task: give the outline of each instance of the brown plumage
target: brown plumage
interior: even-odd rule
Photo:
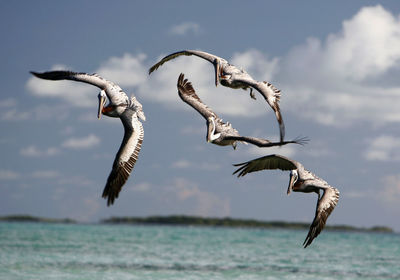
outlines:
[[[304,145],[309,140],[305,137],[295,139],[290,141],[272,142],[266,139],[245,136],[241,136],[237,130],[233,128],[229,122],[224,123],[213,110],[203,103],[196,93],[192,85],[188,80],[184,78],[184,74],[181,73],[177,83],[178,93],[181,99],[192,107],[202,115],[206,119],[207,131],[207,141],[217,145],[225,146],[227,145],[231,145],[236,148],[236,142],[248,143],[253,144],[259,147],[267,147],[280,146],[292,143]]]
[[[246,174],[262,170],[267,170],[278,169],[286,171],[290,171],[290,179],[287,192],[289,195],[291,191],[308,193],[313,192],[318,193],[318,198],[315,215],[306,238],[303,244],[304,248],[310,245],[314,239],[318,236],[324,227],[329,216],[337,204],[339,199],[339,192],[337,188],[332,187],[325,181],[303,167],[303,165],[296,161],[280,155],[273,154],[245,162],[244,163],[234,164],[234,166],[241,166],[232,174],[238,174],[237,177],[245,176]],[[320,190],[324,191],[322,197],[320,195]]]
[[[182,55],[189,56],[194,55],[204,59],[213,64],[215,76],[215,83],[216,87],[220,83],[224,86],[235,89],[243,89],[245,90],[250,89],[250,97],[255,99],[255,96],[253,92],[253,88],[257,90],[263,97],[273,110],[278,121],[280,133],[280,141],[283,142],[285,135],[285,127],[280,110],[279,103],[281,92],[271,84],[267,82],[262,82],[254,80],[247,72],[229,63],[229,62],[222,58],[206,52],[195,50],[183,50],[167,55],[149,69],[149,74],[156,70],[166,62]]]
[[[113,204],[119,193],[129,177],[137,160],[143,140],[143,127],[139,119],[145,120],[145,116],[142,109],[142,106],[133,95],[130,100],[123,90],[116,84],[103,78],[96,74],[79,73],[70,71],[50,71],[42,73],[30,72],[35,76],[42,79],[53,80],[71,80],[91,84],[101,89],[98,96],[99,100],[98,115],[99,119],[102,114],[111,117],[120,118],[124,127],[124,135],[123,140],[114,161],[112,169],[108,177],[107,182],[102,195],[103,198],[107,199],[107,206]],[[107,97],[110,103],[104,107]]]

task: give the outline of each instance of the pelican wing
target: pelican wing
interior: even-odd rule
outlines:
[[[188,80],[184,78],[184,74],[182,73],[181,73],[178,79],[177,85],[178,91],[178,93],[180,97],[184,102],[188,104],[201,114],[206,120],[210,117],[214,117],[215,121],[219,120],[219,118],[208,106],[203,103],[196,93],[192,85]]]
[[[233,136],[226,136],[225,139],[228,140],[235,140],[249,143],[255,145],[259,147],[269,147],[280,146],[292,143],[295,144],[303,145],[309,141],[307,137],[300,137],[293,140],[280,142],[272,142],[267,139],[253,137],[243,136],[235,136],[231,135]]]
[[[156,70],[162,65],[166,62],[175,58],[182,55],[189,56],[194,55],[202,58],[205,59],[214,64],[216,60],[223,60],[223,59],[217,56],[210,54],[206,52],[194,50],[185,50],[177,52],[168,55],[152,66],[149,70],[149,74]]]
[[[107,205],[113,204],[114,200],[118,197],[119,192],[127,180],[138,158],[143,140],[143,127],[141,123],[137,118],[135,111],[128,109],[120,117],[125,130],[123,140],[113,164],[112,170],[107,180],[107,182],[102,195],[103,198],[107,198]]]
[[[275,87],[271,83],[265,82],[260,82],[253,79],[247,75],[242,77],[236,78],[236,81],[247,85],[252,87],[258,91],[264,98],[273,110],[275,114],[277,120],[279,124],[280,132],[280,141],[284,141],[285,131],[285,126],[281,115],[279,103],[281,95],[281,91]]]
[[[339,197],[339,193],[338,189],[329,186],[324,188],[324,193],[322,197],[318,201],[316,209],[316,213],[313,221],[311,225],[307,236],[303,244],[304,248],[310,245],[314,239],[318,236],[324,227],[326,223],[327,219],[334,209],[338,202]]]
[[[300,164],[296,161],[292,160],[280,155],[273,154],[242,163],[234,164],[234,166],[240,166],[233,174],[239,173],[238,176],[239,177],[246,175],[246,174],[262,170],[269,169],[292,170],[297,169]]]
[[[49,80],[70,80],[77,81],[93,85],[105,91],[107,96],[110,100],[115,105],[127,102],[128,98],[125,92],[116,84],[103,78],[97,74],[93,74],[81,73],[69,71],[51,71],[40,73],[35,72],[31,71],[30,73],[39,78]]]

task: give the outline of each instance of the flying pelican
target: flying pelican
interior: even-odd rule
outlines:
[[[51,71],[42,73],[30,72],[35,76],[42,79],[51,80],[71,80],[87,83],[102,89],[98,95],[99,102],[98,109],[98,119],[100,119],[102,114],[111,117],[120,118],[124,127],[124,136],[121,145],[115,158],[111,172],[108,177],[107,182],[102,195],[103,198],[107,199],[107,206],[111,205],[118,196],[121,189],[127,180],[137,160],[143,140],[143,127],[138,118],[144,121],[146,120],[141,103],[133,96],[129,99],[125,92],[117,85],[112,82],[105,79],[96,74],[79,73],[68,71]],[[105,106],[107,96],[109,100],[108,106]]]
[[[315,216],[303,245],[305,248],[311,244],[314,238],[318,236],[324,227],[328,217],[334,209],[338,202],[339,196],[339,190],[331,186],[325,181],[304,168],[303,165],[298,162],[280,155],[273,154],[242,163],[234,164],[234,166],[241,166],[233,174],[239,173],[238,177],[243,176],[249,173],[266,169],[278,169],[286,171],[290,171],[290,179],[287,194],[290,194],[291,191],[308,193],[313,192],[318,193],[318,198]],[[322,197],[320,195],[320,190],[324,191]]]
[[[233,148],[236,149],[236,142],[241,142],[253,144],[259,147],[268,147],[285,145],[290,143],[303,144],[307,142],[308,138],[298,138],[292,141],[274,142],[264,139],[252,137],[240,136],[239,133],[229,122],[225,123],[206,105],[199,98],[191,84],[187,79],[183,79],[185,74],[181,73],[177,83],[178,93],[181,99],[192,107],[202,115],[207,120],[207,142],[222,146],[232,145]]]
[[[280,130],[280,141],[284,141],[285,131],[285,126],[281,114],[279,104],[281,92],[270,83],[264,81],[262,82],[254,80],[247,72],[232,65],[222,58],[202,51],[192,50],[184,50],[168,55],[152,66],[149,70],[149,74],[150,74],[157,69],[164,63],[177,57],[183,55],[189,56],[194,55],[202,58],[208,61],[214,65],[215,73],[215,85],[217,86],[219,81],[224,86],[235,89],[240,88],[246,90],[250,88],[250,94],[251,98],[255,99],[255,96],[253,92],[253,88],[257,90],[264,98],[273,110],[279,124]]]

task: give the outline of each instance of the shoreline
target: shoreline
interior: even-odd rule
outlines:
[[[224,218],[219,218],[181,215],[170,215],[168,216],[129,217],[111,217],[106,219],[102,219],[98,222],[92,224],[106,224],[111,225],[115,224],[136,225],[155,225],[206,226],[240,228],[252,228],[275,229],[309,230],[310,223],[300,222],[272,221],[264,221],[252,219],[242,219],[226,217]],[[0,222],[25,222],[48,223],[71,224],[85,224],[68,218],[61,219],[39,217],[28,215],[9,215],[0,217]],[[333,231],[360,232],[391,233],[395,233],[392,228],[385,226],[374,226],[366,228],[362,227],[356,227],[348,225],[326,225],[324,230]]]

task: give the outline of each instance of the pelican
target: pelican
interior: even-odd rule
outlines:
[[[30,72],[35,76],[42,79],[51,80],[71,80],[87,83],[102,89],[98,95],[99,102],[98,107],[98,119],[100,119],[102,114],[111,117],[120,118],[124,127],[124,136],[120,147],[117,153],[110,173],[102,195],[103,198],[107,199],[107,206],[112,205],[118,196],[121,189],[127,180],[138,158],[143,140],[143,127],[139,119],[145,121],[145,116],[140,102],[133,96],[129,99],[125,92],[117,85],[112,82],[105,79],[96,74],[79,73],[68,71],[51,71],[42,73]],[[107,97],[110,101],[106,107]]]
[[[163,58],[149,69],[149,74],[150,74],[157,69],[164,63],[177,57],[183,55],[189,56],[194,55],[204,59],[208,61],[214,65],[215,73],[215,85],[217,86],[219,82],[224,86],[235,89],[241,88],[245,90],[250,89],[250,97],[255,99],[255,96],[253,92],[253,88],[257,90],[264,98],[273,110],[279,124],[280,130],[280,141],[284,141],[285,131],[285,126],[281,114],[279,105],[280,95],[281,95],[280,91],[270,83],[264,81],[262,82],[254,80],[247,72],[232,65],[222,58],[202,51],[192,50],[185,50],[173,53]]]
[[[328,217],[334,209],[338,202],[339,196],[339,190],[331,186],[325,181],[304,168],[303,165],[296,161],[280,155],[273,154],[242,163],[234,164],[234,166],[241,166],[233,174],[238,173],[238,177],[244,176],[248,173],[254,172],[266,169],[278,169],[286,171],[290,171],[290,179],[287,194],[290,194],[291,191],[308,193],[313,192],[318,193],[318,199],[316,207],[316,211],[314,219],[311,225],[307,236],[303,244],[304,248],[310,245],[314,239],[318,236],[324,227]],[[322,197],[320,195],[320,191],[324,191]]]
[[[222,146],[232,145],[233,148],[236,149],[236,142],[240,142],[253,144],[259,147],[265,147],[280,146],[292,143],[300,144],[302,145],[309,140],[306,138],[298,138],[292,141],[272,142],[266,139],[256,138],[254,137],[240,136],[239,132],[228,122],[224,122],[206,105],[199,98],[191,84],[188,80],[184,78],[184,74],[181,72],[177,83],[178,93],[181,99],[192,107],[202,115],[206,119],[207,131],[207,142]]]

